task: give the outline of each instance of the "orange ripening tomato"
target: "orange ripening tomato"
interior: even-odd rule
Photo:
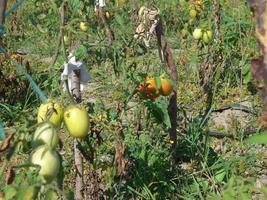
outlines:
[[[168,79],[161,78],[161,86],[160,91],[161,95],[166,96],[167,96],[171,93],[173,89],[173,85],[171,83]]]
[[[149,78],[151,79],[147,79],[144,84],[141,84],[138,89],[138,90],[144,97],[152,100],[158,97],[159,95],[160,97],[160,93],[157,90],[157,86],[155,81],[154,78]]]

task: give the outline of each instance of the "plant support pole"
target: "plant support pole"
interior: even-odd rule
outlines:
[[[75,139],[74,142],[74,156],[76,173],[75,176],[75,200],[83,200],[83,191],[84,187],[83,178],[83,159],[81,153],[78,148],[78,143],[79,145],[78,139]],[[73,70],[71,80],[72,80],[71,89],[71,93],[74,99],[77,103],[81,102],[80,83],[80,81],[79,77],[80,71],[78,68],[77,70]]]
[[[174,147],[176,146],[177,138],[177,95],[175,83],[176,85],[178,78],[177,71],[171,49],[167,43],[166,39],[164,36],[162,22],[159,18],[159,22],[155,29],[158,43],[158,47],[159,46],[167,65],[170,76],[174,83],[174,88],[172,92],[169,97],[170,97],[168,108],[168,113],[170,118],[171,124],[171,126],[168,131],[169,131],[170,139],[172,143],[173,148]]]
[[[4,25],[5,19],[5,14],[7,2],[7,0],[0,0],[0,26]]]
[[[261,56],[259,58],[255,59],[252,60],[252,70],[253,76],[256,81],[256,85],[261,97],[263,100],[263,109],[260,115],[259,120],[259,124],[264,128],[262,129],[267,130],[267,1],[265,0],[248,0],[248,4],[250,5],[253,10],[253,14],[256,22],[256,36],[258,40],[259,43]]]

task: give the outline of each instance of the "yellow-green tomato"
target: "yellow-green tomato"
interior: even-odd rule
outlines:
[[[209,31],[206,31],[209,38],[212,38],[213,34],[212,31],[208,30]]]
[[[34,148],[38,146],[43,145],[45,144],[49,146],[53,149],[55,149],[58,144],[59,140],[56,130],[53,124],[49,122],[44,122],[39,124],[34,134],[32,142],[32,145]]]
[[[64,113],[64,122],[70,135],[77,138],[81,138],[85,137],[88,133],[89,129],[89,117],[87,112],[85,108],[80,107],[76,105],[72,105],[67,108]]]
[[[80,22],[80,29],[85,32],[88,30],[88,26],[86,22]]]
[[[193,38],[197,40],[199,40],[202,36],[202,30],[200,28],[196,28],[193,32]]]
[[[49,146],[45,145],[41,145],[43,146],[39,146],[33,153],[30,158],[31,164],[40,166],[39,175],[43,177],[46,183],[49,183],[55,179],[59,171],[60,165],[60,159],[56,151],[52,150]]]
[[[63,111],[62,106],[58,103],[56,103],[52,101],[48,101],[47,103],[43,104],[39,107],[38,115],[37,119],[38,123],[45,122],[43,121],[48,121],[55,125],[56,126],[60,126],[61,123],[63,119]]]
[[[65,45],[68,45],[66,46],[70,45],[70,41],[71,41],[69,36],[65,35],[64,34],[63,40]]]
[[[204,31],[202,38],[203,42],[207,44],[208,43],[211,41],[212,37],[212,33],[210,31],[209,34],[207,30],[205,33]]]
[[[189,16],[192,18],[195,18],[197,15],[197,11],[195,9],[191,9],[189,12]]]

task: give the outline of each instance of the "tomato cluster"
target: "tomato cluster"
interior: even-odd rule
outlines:
[[[145,82],[139,85],[138,90],[142,95],[144,98],[153,100],[154,99],[155,99],[161,95],[163,96],[167,96],[171,93],[173,89],[173,85],[172,85],[170,80],[164,78],[160,78],[160,85],[159,87],[157,86],[155,78],[148,78],[150,79],[146,79]]]
[[[193,38],[197,40],[202,40],[203,42],[207,44],[210,43],[213,34],[211,30],[203,31],[202,29],[198,28],[196,28],[193,32]]]
[[[84,138],[87,134],[89,130],[89,117],[87,111],[83,108],[76,105],[72,105],[63,110],[62,106],[58,103],[50,100],[46,103],[41,105],[38,112],[38,118],[37,116],[38,125],[33,136],[32,142],[32,146],[34,150],[30,157],[30,162],[32,165],[36,165],[40,167],[39,174],[43,179],[45,183],[49,183],[54,180],[59,172],[60,164],[60,160],[59,155],[55,149],[58,145],[59,139],[56,128],[61,126],[63,120],[66,127],[71,136],[78,138]]]

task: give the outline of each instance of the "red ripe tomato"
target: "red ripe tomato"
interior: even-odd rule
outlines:
[[[149,78],[151,79],[147,79],[144,84],[141,84],[138,88],[138,90],[145,98],[153,100],[154,99],[161,95],[160,94],[158,91],[158,90],[155,79],[153,78]]]

